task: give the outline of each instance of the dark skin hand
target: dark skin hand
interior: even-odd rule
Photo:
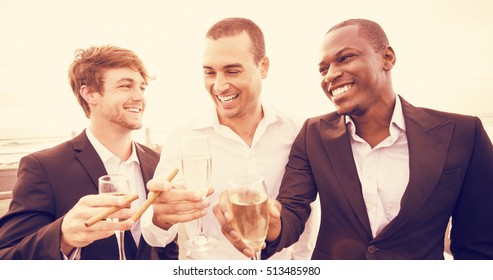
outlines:
[[[243,241],[241,235],[236,228],[231,210],[228,193],[226,190],[220,196],[217,204],[214,205],[213,210],[216,218],[221,226],[222,233],[231,243],[234,247],[248,257],[253,258],[255,257],[255,253],[253,249]],[[279,237],[282,226],[280,216],[282,206],[276,199],[269,199],[269,223],[266,241],[274,241]]]

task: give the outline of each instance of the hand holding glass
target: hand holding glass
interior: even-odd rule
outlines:
[[[99,193],[104,194],[116,196],[126,196],[131,193],[127,176],[116,174],[112,175],[106,175],[99,178]],[[124,230],[119,230],[114,232],[117,238],[119,253],[119,260],[126,260],[125,254],[124,245]],[[107,220],[118,221],[120,220],[116,218],[107,218]]]
[[[189,190],[193,190],[201,194],[202,198],[206,197],[210,184],[210,179],[212,168],[211,150],[209,140],[207,136],[199,135],[195,135],[191,136],[184,136],[182,139],[182,170],[184,178],[185,187]],[[198,228],[199,232],[197,236],[184,244],[186,248],[191,251],[203,251],[211,249],[217,245],[217,240],[206,236],[204,231],[202,218],[198,218]]]
[[[268,200],[268,196],[263,177],[259,175],[249,175],[242,177],[235,178],[230,181],[229,197],[231,205],[231,209],[235,224],[239,233],[241,234],[243,242],[250,246],[255,252],[254,260],[260,259],[260,253],[267,234],[269,221]]]

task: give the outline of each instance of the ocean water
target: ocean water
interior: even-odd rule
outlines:
[[[80,131],[59,131],[53,130],[49,132],[33,129],[10,129],[0,128],[0,166],[7,166],[16,164],[24,156],[30,153],[52,147],[70,139],[80,133]],[[163,144],[169,134],[169,131],[155,131],[151,130],[148,132],[144,129],[133,132],[133,139],[138,142],[154,148]]]
[[[10,165],[18,163],[21,157],[32,152],[52,147],[67,140],[79,133],[74,131],[55,131],[47,132],[42,130],[26,129],[4,129],[0,128],[0,166]],[[163,144],[170,131],[158,131],[150,129],[147,131],[143,129],[134,132],[133,137],[138,142],[153,147]],[[493,139],[493,114],[479,116],[490,138]]]

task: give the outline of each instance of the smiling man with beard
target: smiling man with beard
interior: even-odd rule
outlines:
[[[142,127],[142,118],[145,107],[144,93],[150,78],[141,60],[132,51],[114,46],[101,46],[77,51],[74,61],[69,69],[70,86],[89,120],[89,127],[73,139],[49,149],[33,153],[21,159],[18,171],[18,178],[13,189],[13,197],[7,214],[0,219],[0,259],[118,259],[119,255],[114,230],[126,230],[125,245],[126,259],[177,259],[178,253],[177,246],[173,241],[165,248],[154,248],[148,245],[141,235],[139,222],[133,223],[129,221],[115,222],[102,220],[89,227],[84,226],[85,221],[99,213],[113,206],[122,206],[123,200],[115,196],[98,195],[98,177],[108,174],[125,174],[129,179],[131,192],[139,195],[139,199],[132,203],[130,209],[123,209],[115,213],[112,217],[127,220],[146,198],[145,184],[151,179],[160,155],[151,149],[132,140],[131,132]]]

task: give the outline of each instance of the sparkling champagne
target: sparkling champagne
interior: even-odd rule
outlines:
[[[267,194],[263,192],[253,191],[250,189],[245,188],[234,192],[230,196],[230,200],[232,208],[232,211],[237,228],[243,238],[243,241],[252,247],[255,251],[260,251],[266,236],[269,221],[268,204]]]
[[[102,176],[98,179],[98,188],[100,194],[121,196],[126,195],[130,193],[130,189],[128,177],[124,175],[120,174],[112,174],[108,175]],[[124,230],[115,230],[115,233],[118,245],[119,251],[119,260],[126,260],[125,254],[124,243]],[[114,218],[113,221],[118,221],[118,218]]]
[[[195,190],[201,192],[203,197],[205,197],[207,193],[209,186],[209,181],[212,168],[212,164],[211,157],[187,157],[182,159],[182,163],[185,185],[187,189],[191,190]]]

